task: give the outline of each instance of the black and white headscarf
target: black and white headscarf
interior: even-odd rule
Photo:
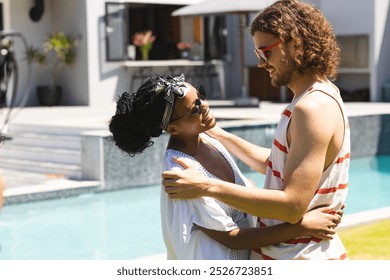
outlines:
[[[160,77],[155,89],[156,94],[164,93],[164,99],[167,101],[165,107],[164,112],[160,126],[162,130],[166,130],[169,124],[173,110],[174,103],[176,97],[181,98],[185,97],[186,91],[183,90],[183,86],[185,89],[184,81],[185,83],[185,78],[184,74],[179,75],[181,76],[176,76],[169,80]]]

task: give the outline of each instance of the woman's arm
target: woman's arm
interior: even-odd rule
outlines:
[[[261,228],[251,228],[237,229],[227,232],[211,230],[197,226],[197,227],[210,237],[229,248],[238,250],[241,249],[252,249],[271,245],[290,240],[300,236],[310,236],[321,239],[332,239],[335,232],[335,228],[340,222],[342,214],[342,210],[335,215],[331,214],[331,208],[327,207],[322,207],[308,212],[307,212],[299,223],[293,224],[285,223],[273,226]]]

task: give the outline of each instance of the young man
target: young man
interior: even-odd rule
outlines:
[[[350,148],[350,136],[348,122],[339,90],[328,80],[335,77],[337,66],[339,62],[339,50],[332,27],[319,10],[308,4],[294,0],[276,2],[259,13],[252,22],[250,28],[255,47],[254,51],[258,59],[258,66],[268,70],[273,86],[288,86],[294,94],[293,100],[283,112],[276,131],[271,149],[257,146],[219,128],[214,128],[207,133],[218,140],[231,152],[253,169],[266,174],[264,189],[242,189],[231,183],[202,176],[184,159],[178,158],[177,162],[188,169],[181,171],[171,171],[163,172],[163,185],[171,198],[186,199],[202,196],[212,197],[243,211],[259,217],[259,226],[266,227],[286,221],[293,223],[298,222],[306,212],[328,203],[335,212],[344,204],[347,195]],[[253,258],[274,259],[347,259],[347,254],[340,239],[336,236],[331,240],[318,240],[310,238],[298,238],[288,242],[256,249],[252,253]]]

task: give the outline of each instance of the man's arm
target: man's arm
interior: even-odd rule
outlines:
[[[226,147],[228,151],[234,155],[254,170],[259,172],[265,175],[268,160],[270,153],[270,149],[258,146],[243,139],[218,127],[215,127],[205,132],[210,136],[217,139]]]

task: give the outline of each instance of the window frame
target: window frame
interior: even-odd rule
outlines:
[[[127,51],[127,46],[131,44],[130,31],[131,31],[129,14],[129,10],[132,4],[152,5],[156,6],[161,5],[166,5],[181,6],[176,4],[152,3],[124,2],[117,2],[107,1],[105,4],[104,26],[105,38],[105,62],[111,62],[132,61],[128,58]],[[200,59],[204,61],[208,61],[216,59],[219,60],[225,60],[226,56],[228,53],[228,40],[226,31],[227,29],[227,15],[222,16],[220,15],[206,15],[201,17],[203,18],[202,29],[202,36],[200,44],[203,51],[202,57]],[[122,56],[112,57],[112,51],[110,39],[110,33],[109,29],[114,27],[110,26],[110,19],[109,8],[112,6],[124,6],[125,13],[126,15],[122,21],[122,32],[126,33],[126,41],[124,40],[122,48]],[[218,33],[214,34],[206,31],[208,21],[210,17],[214,17],[214,20],[223,21],[223,24],[217,30],[213,30]],[[216,48],[220,49],[214,56],[209,54],[213,53],[212,48]],[[194,41],[199,40],[194,33]],[[160,60],[170,60],[168,58]],[[205,36],[210,33],[208,37]],[[212,46],[209,44],[215,44]]]

